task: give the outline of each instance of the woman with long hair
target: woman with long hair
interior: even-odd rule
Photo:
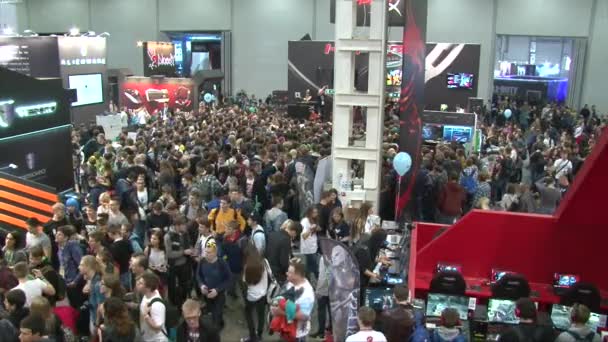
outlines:
[[[358,241],[363,233],[368,233],[367,229],[367,225],[368,217],[370,213],[373,209],[372,205],[366,202],[360,205],[358,216],[354,220],[351,229],[351,242],[355,242]]]
[[[51,306],[49,302],[44,296],[33,297],[30,307],[30,314],[34,314],[38,315],[44,319],[45,323],[45,330],[48,337],[54,341],[60,342],[64,342],[64,335],[62,329],[62,325],[61,321],[57,315],[53,312]]]
[[[249,333],[249,339],[243,339],[243,341],[254,342],[260,341],[264,328],[266,305],[266,298],[268,286],[269,266],[266,260],[263,258],[255,247],[249,246],[245,251],[245,260],[243,274],[243,280],[246,286],[245,295],[245,315]],[[254,323],[254,310],[257,314],[257,330]]]
[[[105,298],[101,291],[101,280],[102,276],[101,267],[95,256],[87,255],[82,258],[79,267],[79,272],[87,282],[83,289],[83,293],[89,297],[89,325],[91,334],[95,333],[94,326],[97,320],[97,310],[99,305],[103,302]]]
[[[150,269],[159,276],[163,285],[163,291],[161,292],[166,292],[167,274],[168,263],[165,251],[164,242],[164,235],[161,229],[157,228],[153,228],[151,232],[150,237],[150,244],[145,248],[144,253],[148,259],[148,264]],[[166,296],[166,293],[163,294]]]
[[[98,330],[99,340],[103,342],[128,342],[140,340],[138,334],[135,324],[129,314],[126,304],[118,298],[113,297],[107,299],[103,304],[105,315],[105,320]]]
[[[336,207],[331,211],[329,227],[329,233],[331,237],[339,241],[344,242],[348,242],[350,234],[350,228],[348,224],[345,220],[343,210],[341,207]]]
[[[121,299],[125,296],[125,290],[122,285],[119,277],[115,274],[107,274],[102,277],[100,285],[100,292],[107,298],[115,297]]]
[[[300,245],[300,252],[304,255],[306,262],[306,269],[307,277],[309,277],[311,273],[315,275],[315,279],[318,279],[318,241],[317,232],[321,231],[321,227],[318,225],[319,211],[315,206],[312,206],[307,209],[305,217],[301,221],[302,229]]]
[[[27,261],[27,255],[25,251],[20,248],[22,241],[21,235],[17,231],[13,231],[8,233],[5,238],[5,245],[2,250],[4,254],[4,259],[7,267],[13,267],[17,263],[23,261]]]

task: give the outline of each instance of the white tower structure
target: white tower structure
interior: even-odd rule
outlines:
[[[357,8],[362,0],[336,0],[335,34],[334,89],[332,151],[332,180],[334,185],[343,194],[341,198],[345,207],[357,207],[363,202],[370,202],[377,208],[381,184],[382,151],[384,120],[384,96],[386,80],[387,12],[387,0],[368,0],[366,6],[371,6],[369,37],[354,36],[357,23]],[[368,82],[368,92],[355,91],[355,53],[369,53]],[[364,145],[351,146],[350,141],[353,124],[354,106],[361,106],[366,114],[366,132]],[[364,161],[364,174],[362,187],[351,187],[351,165],[353,160]]]

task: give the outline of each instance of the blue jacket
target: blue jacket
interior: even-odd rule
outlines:
[[[198,267],[197,276],[199,286],[204,285],[210,290],[215,289],[219,292],[226,290],[230,285],[232,276],[231,272],[226,262],[222,259],[218,258],[215,263],[210,263],[205,260],[202,260]]]
[[[63,265],[64,271],[64,277],[66,284],[72,283],[79,275],[79,270],[78,268],[83,255],[83,251],[81,246],[79,242],[74,240],[68,240],[61,252],[61,265]]]

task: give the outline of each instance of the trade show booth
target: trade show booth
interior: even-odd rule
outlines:
[[[189,111],[197,108],[197,103],[194,88],[194,83],[191,79],[185,78],[168,78],[167,77],[126,77],[120,87],[120,105],[124,106],[128,109],[136,112],[143,109],[147,110],[152,116],[164,109],[166,105],[169,110],[178,110]]]
[[[40,36],[32,37],[0,37],[0,47],[3,52],[3,57],[0,61],[0,66],[31,77],[40,78],[60,78],[65,89],[72,89],[71,104],[71,122],[77,124],[90,122],[95,120],[95,116],[106,109],[107,88],[106,38],[102,37]]]

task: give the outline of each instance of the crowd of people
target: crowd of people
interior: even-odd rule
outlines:
[[[399,119],[387,109],[383,147],[386,158],[379,208],[364,203],[355,217],[346,221],[338,190],[325,186],[330,180],[325,165],[331,154],[332,125],[328,122],[290,119],[263,102],[241,96],[230,105],[209,107],[202,104],[197,112],[164,112],[156,116],[139,117],[112,141],[106,139],[102,128],[94,125],[73,130],[72,140],[77,163],[76,173],[79,195],[53,205],[53,217],[48,223],[29,218],[27,234],[14,231],[5,235],[0,262],[0,290],[5,318],[0,323],[1,341],[73,341],[81,337],[93,341],[219,341],[221,331],[232,323],[223,319],[227,296],[243,303],[248,334],[241,341],[260,341],[267,328],[266,316],[269,311],[274,319],[270,327],[288,341],[304,341],[307,337],[322,338],[331,327],[328,286],[331,269],[319,256],[319,237],[334,238],[352,247],[359,265],[362,288],[380,276],[373,270],[377,262],[387,263],[380,252],[387,235],[379,226],[380,219],[393,220],[396,176],[389,161],[399,149]],[[412,219],[451,223],[472,208],[551,213],[606,125],[585,107],[579,116],[562,106],[551,105],[541,108],[502,99],[490,110],[479,113],[486,139],[481,153],[470,152],[455,144],[425,145],[411,208]],[[405,341],[415,327],[406,311],[379,317],[369,307],[359,309],[360,332],[347,338],[348,342],[366,341],[373,331],[373,341]],[[394,292],[399,309],[409,307],[406,288]],[[318,321],[311,325],[313,308],[318,310]],[[385,321],[380,331],[372,330],[379,319]],[[278,296],[291,299],[293,305],[275,300]],[[508,107],[515,113],[509,118],[503,114]]]

